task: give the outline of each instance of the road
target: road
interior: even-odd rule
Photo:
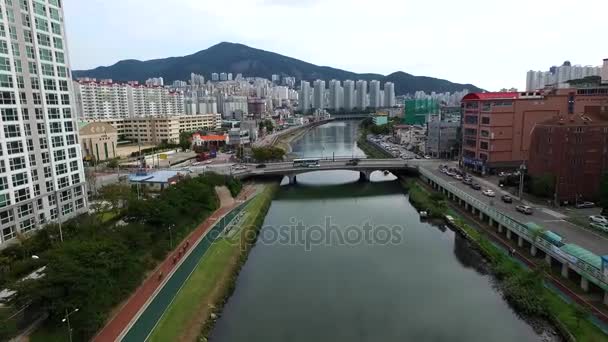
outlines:
[[[520,204],[531,205],[528,203],[523,203],[515,199],[512,204],[505,203],[499,198],[504,194],[510,194],[494,184],[479,178],[474,177],[474,182],[478,183],[482,186],[482,190],[491,189],[497,194],[494,200],[494,207],[512,218],[522,223],[533,222],[564,237],[566,243],[574,243],[598,255],[608,255],[608,239],[598,233],[588,230],[564,220],[564,215],[549,208],[538,206],[532,206],[535,212],[531,215],[525,215],[515,210],[515,206]],[[447,181],[452,185],[468,193],[478,199],[489,203],[489,197],[483,195],[481,191],[477,191],[457,180],[440,172],[437,167],[426,167],[429,171]]]

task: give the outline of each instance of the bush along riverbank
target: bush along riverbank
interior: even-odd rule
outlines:
[[[589,314],[585,308],[565,302],[558,294],[544,286],[547,274],[545,269],[541,267],[531,270],[526,268],[509,256],[486,237],[483,232],[470,226],[457,214],[449,209],[446,201],[439,199],[438,193],[430,191],[416,180],[402,180],[401,183],[408,192],[410,201],[418,210],[427,210],[432,218],[444,218],[447,213],[455,218],[449,225],[467,238],[473,248],[477,250],[490,261],[491,269],[498,282],[504,297],[513,307],[517,312],[529,318],[546,320],[554,325],[566,341],[608,341],[608,336],[588,320]]]
[[[233,251],[234,262],[226,267],[225,277],[222,282],[223,284],[219,294],[216,296],[215,301],[212,305],[213,311],[206,319],[202,325],[198,339],[198,341],[206,341],[215,324],[216,320],[220,315],[223,308],[236,288],[236,284],[240,270],[247,260],[251,248],[255,245],[258,235],[273,199],[279,187],[278,184],[271,184],[246,207],[247,216],[241,225],[243,228],[232,245],[234,250]]]

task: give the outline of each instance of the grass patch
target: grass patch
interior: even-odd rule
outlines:
[[[249,242],[244,237],[250,238],[251,230],[257,230],[263,221],[277,186],[271,185],[249,203],[245,209],[246,215],[241,224],[243,228],[239,234],[229,239],[225,237],[219,238],[208,250],[150,335],[150,341],[179,341],[184,335],[194,339],[201,331],[201,325],[203,325],[202,335],[206,336],[211,329],[213,321],[209,319],[210,313],[218,311],[218,307],[222,306],[225,299],[233,290],[240,267],[244,261],[249,248],[241,248]]]
[[[403,187],[408,191],[411,204],[419,211],[427,211],[430,218],[442,218],[448,213],[448,207],[445,198],[442,194],[434,192],[431,193],[424,188],[416,180],[410,179],[400,181]]]

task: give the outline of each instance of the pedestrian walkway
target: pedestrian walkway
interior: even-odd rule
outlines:
[[[135,319],[137,319],[140,312],[151,300],[154,295],[163,285],[166,276],[168,279],[180,264],[174,261],[174,257],[183,258],[187,258],[192,251],[192,247],[198,245],[198,241],[202,239],[209,231],[212,226],[222,217],[240,205],[241,201],[250,198],[257,190],[253,187],[245,187],[238,197],[235,203],[227,207],[222,207],[217,210],[194,230],[176,248],[173,252],[168,255],[140,286],[109,321],[105,327],[101,329],[92,341],[104,342],[113,341],[119,339],[124,330],[130,326]]]

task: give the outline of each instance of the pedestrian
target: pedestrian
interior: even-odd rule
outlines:
[[[163,271],[159,272],[158,277],[159,282],[161,280],[163,276],[163,272],[161,272]]]

